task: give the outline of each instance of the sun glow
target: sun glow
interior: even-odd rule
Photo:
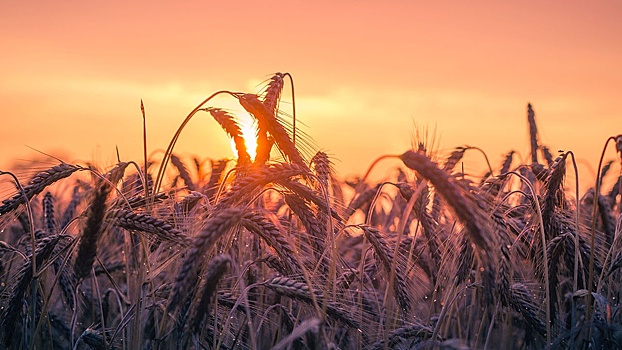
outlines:
[[[238,119],[238,124],[241,130],[242,136],[244,140],[246,145],[247,151],[252,160],[254,160],[256,156],[257,142],[257,124],[251,116],[246,113],[237,113]],[[234,141],[231,138],[230,143],[233,152],[236,157],[238,156]]]

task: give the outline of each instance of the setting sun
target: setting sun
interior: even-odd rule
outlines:
[[[237,114],[238,119],[238,123],[241,131],[241,135],[244,140],[248,153],[251,158],[251,160],[255,160],[256,155],[257,143],[257,125],[253,118],[246,112],[242,112]],[[239,156],[236,147],[235,143],[233,139],[230,139],[230,144],[233,154],[237,157]]]

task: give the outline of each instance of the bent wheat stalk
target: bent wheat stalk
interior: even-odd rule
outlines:
[[[406,166],[416,171],[431,182],[439,193],[451,207],[466,228],[470,239],[476,247],[475,253],[484,271],[484,281],[489,288],[494,286],[496,269],[495,269],[497,253],[497,248],[495,236],[491,234],[485,218],[477,209],[477,205],[473,202],[450,175],[441,169],[424,154],[412,151],[407,151],[399,157]]]
[[[158,193],[163,181],[165,171],[175,145],[181,133],[185,127],[192,118],[201,108],[204,105],[217,95],[224,94],[228,94],[236,97],[236,94],[232,92],[223,90],[218,92],[214,93],[207,98],[196,106],[186,117],[178,128],[176,132],[170,142],[165,152],[159,168],[157,173],[153,194]]]
[[[76,171],[81,170],[81,167],[69,164],[62,163],[35,175],[23,189],[25,194],[19,193],[8,199],[3,200],[0,206],[0,217],[5,214],[11,212],[26,201],[25,197],[29,200],[33,198],[36,195],[42,192],[45,188],[61,179],[68,177]],[[5,172],[0,172],[0,174],[5,174]]]

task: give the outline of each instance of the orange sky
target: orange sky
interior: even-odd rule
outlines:
[[[6,167],[14,160],[38,157],[28,146],[63,157],[67,161],[92,161],[113,164],[117,145],[123,160],[142,160],[142,130],[139,103],[143,98],[148,116],[149,149],[165,148],[180,122],[195,105],[212,93],[223,89],[256,92],[273,71],[289,72],[294,76],[299,119],[320,148],[336,158],[335,165],[340,174],[362,173],[377,155],[402,152],[409,147],[415,124],[436,128],[441,151],[465,144],[483,147],[495,165],[510,148],[527,155],[526,102],[533,102],[543,142],[553,149],[574,150],[578,157],[596,163],[606,136],[622,133],[619,121],[622,116],[622,2],[544,1],[431,2],[427,1],[287,1],[263,2],[229,1],[179,1],[167,3],[156,1],[5,1],[0,4],[0,111],[3,121],[0,131],[0,167]],[[232,155],[224,132],[205,114],[193,119],[179,141],[178,152],[216,158]],[[213,101],[215,107],[232,107],[237,104],[230,97]],[[283,102],[291,102],[290,93],[285,93]],[[280,106],[289,113],[289,103]]]

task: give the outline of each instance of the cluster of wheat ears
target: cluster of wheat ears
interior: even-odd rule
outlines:
[[[441,349],[622,348],[622,319],[618,302],[622,289],[619,185],[600,188],[612,162],[600,167],[594,187],[580,197],[577,190],[564,190],[566,171],[577,171],[572,152],[561,153],[555,160],[539,140],[532,106],[527,113],[531,143],[530,164],[521,164],[512,150],[497,170],[491,166],[483,177],[454,171],[465,153],[478,148],[458,147],[444,160],[421,143],[400,155],[387,155],[400,163],[382,183],[370,184],[365,177],[352,181],[338,180],[325,153],[315,151],[294,126],[279,115],[279,103],[284,86],[292,84],[290,74],[276,73],[258,95],[221,91],[209,97],[188,115],[164,152],[138,162],[120,162],[105,172],[91,165],[61,163],[37,173],[29,179],[4,171],[0,180],[13,183],[16,189],[0,203],[0,347],[15,349],[189,349]],[[237,159],[208,160],[182,159],[172,151],[186,123],[197,113],[209,113],[235,143]],[[232,95],[257,122],[257,155],[251,159],[235,117],[223,109],[203,107],[217,94]],[[613,136],[609,140],[622,152],[622,137]]]

